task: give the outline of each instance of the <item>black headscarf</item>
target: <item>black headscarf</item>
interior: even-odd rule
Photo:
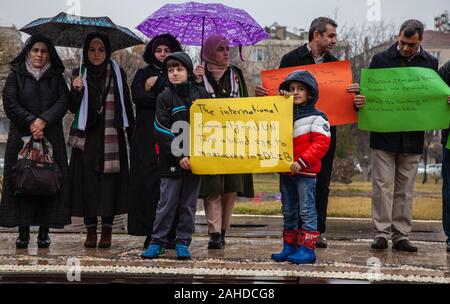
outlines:
[[[87,75],[88,79],[98,84],[100,83],[102,79],[106,77],[106,72],[109,61],[112,53],[111,46],[109,38],[105,35],[99,32],[88,33],[84,42],[83,53],[83,61],[87,68]],[[90,44],[93,39],[100,39],[103,43],[105,48],[106,54],[105,60],[102,64],[97,66],[93,64],[89,61],[88,54]]]
[[[147,45],[144,54],[144,61],[148,64],[152,64],[161,69],[164,67],[164,64],[157,60],[155,56],[155,52],[158,46],[165,45],[170,49],[172,53],[181,52],[182,50],[181,46],[178,40],[173,36],[169,34],[164,34],[159,36],[154,37]]]
[[[14,60],[9,63],[13,69],[21,68],[25,68],[25,62],[29,52],[36,43],[44,43],[47,47],[49,54],[49,60],[52,66],[51,69],[55,70],[58,73],[63,73],[65,68],[57,52],[53,43],[49,39],[44,36],[40,35],[34,35],[27,39],[24,47],[21,52]]]

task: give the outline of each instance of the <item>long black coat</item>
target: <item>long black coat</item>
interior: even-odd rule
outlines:
[[[11,64],[11,71],[6,81],[3,93],[4,110],[11,122],[9,130],[5,158],[5,164],[2,199],[0,206],[0,226],[12,227],[19,226],[46,226],[54,228],[62,228],[66,224],[70,224],[70,202],[67,198],[68,167],[64,136],[63,131],[62,120],[68,109],[69,95],[68,89],[62,75],[65,68],[61,65],[53,65],[38,82],[27,70],[23,61]],[[31,135],[28,125],[37,118],[41,118],[48,123],[44,131],[44,135],[52,145],[55,162],[59,165],[63,175],[63,186],[59,194],[53,197],[42,197],[19,195],[15,195],[12,183],[12,169],[16,162],[18,155],[24,144],[20,138]]]
[[[421,131],[417,132],[395,132],[385,133],[371,132],[370,141],[370,147],[374,149],[382,150],[397,153],[422,154],[424,146],[424,132]],[[371,62],[370,69],[379,68],[410,67],[420,67],[429,68],[438,71],[438,60],[433,56],[427,52],[422,47],[419,54],[418,54],[409,62],[404,60],[397,48],[398,44],[396,43],[388,49],[374,56]]]
[[[439,73],[440,75],[447,84],[448,85],[450,86],[450,61],[443,66],[439,69]],[[449,129],[447,129],[442,131],[442,143],[445,147],[447,144],[447,142],[449,134]]]
[[[130,195],[128,221],[128,233],[131,235],[146,236],[152,233],[153,225],[160,196],[160,180],[158,172],[158,158],[155,148],[157,143],[154,128],[154,124],[156,112],[156,101],[158,96],[165,88],[167,84],[163,71],[151,64],[145,68],[138,70],[132,84],[132,100],[136,107],[136,122],[133,136],[131,141],[130,158]],[[147,79],[158,75],[158,79],[150,92],[145,90],[145,83]]]
[[[125,131],[121,128],[117,128],[119,145],[120,173],[114,174],[103,174],[104,146],[104,136],[105,120],[103,115],[98,123],[89,126],[90,116],[93,111],[88,111],[88,125],[85,132],[85,150],[72,149],[70,161],[70,197],[72,204],[72,215],[80,217],[93,217],[102,216],[106,217],[128,213],[129,175],[128,156],[125,133],[131,138],[132,129],[134,125],[134,118],[130,95],[125,73],[121,68],[125,106],[130,127]],[[69,107],[70,112],[77,113],[80,107],[83,95],[82,93],[72,89]],[[89,94],[88,98],[91,105],[94,101],[103,100],[106,98],[99,98],[99,92],[93,88],[91,83],[88,80],[89,90]],[[120,99],[117,85],[115,85],[115,99],[118,103]],[[78,71],[74,71],[73,74],[78,76]],[[105,83],[106,73],[102,82]],[[119,115],[116,110],[116,117]]]

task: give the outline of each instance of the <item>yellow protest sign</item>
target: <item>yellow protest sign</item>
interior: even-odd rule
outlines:
[[[199,175],[220,174],[290,172],[290,167],[293,161],[293,97],[288,98],[277,96],[273,97],[256,98],[208,99],[197,100],[192,106],[190,112],[190,149],[192,172]]]

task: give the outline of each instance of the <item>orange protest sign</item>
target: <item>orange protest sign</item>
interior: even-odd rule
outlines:
[[[290,73],[299,70],[306,70],[312,73],[316,78],[319,85],[319,98],[317,107],[327,115],[331,125],[335,126],[338,125],[352,124],[358,122],[358,115],[354,108],[353,100],[355,95],[347,92],[347,87],[353,82],[352,79],[351,65],[350,61],[341,61],[331,63],[317,64],[295,67],[286,68],[275,70],[261,71],[261,77],[263,86],[269,90],[269,95],[274,96],[279,95],[279,86]]]

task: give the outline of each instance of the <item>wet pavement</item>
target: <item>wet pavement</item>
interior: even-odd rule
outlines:
[[[370,220],[330,219],[327,236],[329,245],[328,249],[317,249],[318,263],[314,265],[294,265],[287,263],[276,263],[270,260],[270,254],[281,249],[281,217],[271,217],[235,216],[225,250],[207,250],[206,224],[203,216],[199,215],[194,239],[191,248],[193,259],[189,261],[180,261],[176,260],[174,251],[169,250],[162,258],[150,261],[139,258],[144,237],[129,236],[125,233],[126,218],[116,221],[112,249],[87,249],[83,247],[84,237],[82,226],[76,223],[62,232],[51,233],[52,243],[50,249],[37,249],[36,233],[33,233],[29,248],[25,250],[16,250],[14,242],[17,235],[14,230],[1,230],[0,235],[0,282],[53,282],[66,283],[72,281],[79,270],[81,283],[282,283],[392,283],[400,282],[423,283],[450,283],[450,254],[446,254],[445,241],[440,222],[415,222],[411,238],[419,248],[419,252],[414,254],[397,252],[390,249],[382,252],[370,250],[371,236]]]

